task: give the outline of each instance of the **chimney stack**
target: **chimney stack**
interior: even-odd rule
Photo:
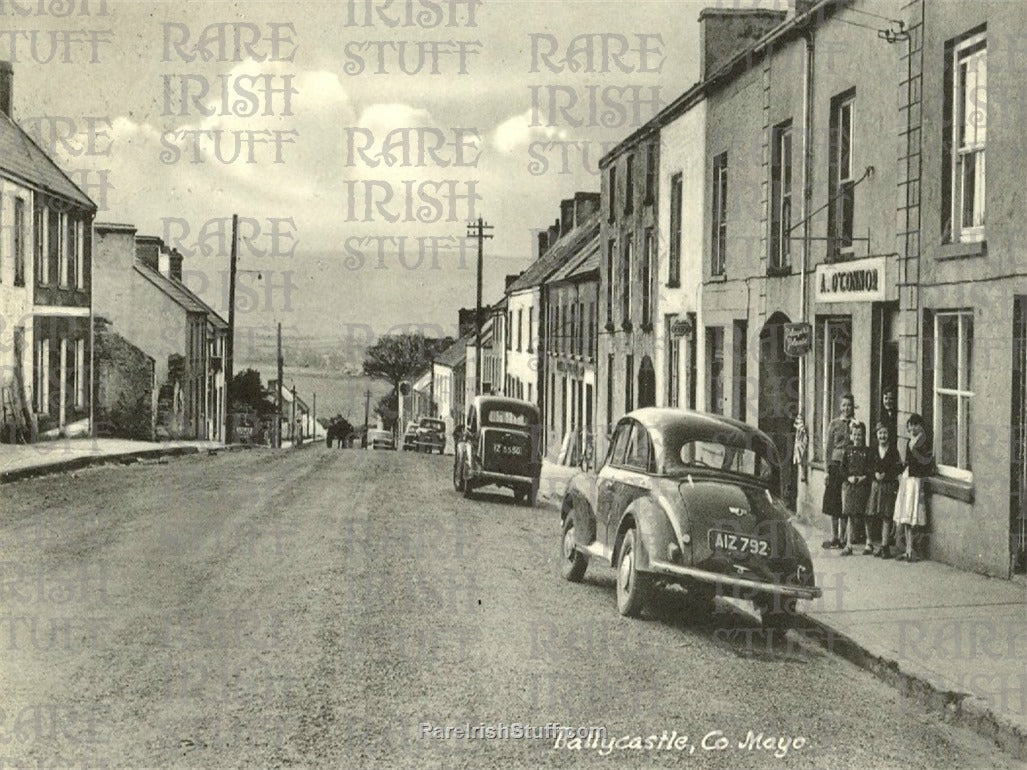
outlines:
[[[560,208],[560,235],[563,236],[572,230],[576,224],[574,214],[575,203],[574,199],[566,199],[561,201]]]
[[[13,67],[11,63],[7,61],[0,61],[0,111],[9,118],[13,118]]]
[[[507,274],[505,277],[505,284],[504,288],[507,289],[523,274],[521,273],[517,273],[513,274]],[[539,234],[542,235],[542,233]]]
[[[170,277],[175,280],[181,283],[182,281],[182,271],[183,255],[175,249],[172,249],[169,254],[169,261]]]
[[[143,264],[155,272],[159,272],[159,256],[161,240],[155,236],[136,236],[136,258]]]
[[[560,228],[560,221],[558,218],[553,225],[548,228],[548,244],[547,251],[552,248],[559,239],[561,235]]]
[[[706,8],[699,14],[700,32],[700,80],[705,81],[722,66],[780,24],[786,19],[787,12],[755,8]]]
[[[544,255],[548,247],[548,230],[540,230],[537,234],[537,242],[538,246],[537,255],[539,259]]]
[[[579,226],[592,214],[600,210],[600,193],[596,192],[576,192],[574,199],[574,216],[575,226]]]

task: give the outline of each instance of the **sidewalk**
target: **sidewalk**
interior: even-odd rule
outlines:
[[[112,462],[148,459],[193,454],[208,451],[242,448],[242,445],[227,445],[213,441],[180,441],[152,442],[107,438],[76,438],[40,442],[29,445],[0,444],[0,484],[55,473]]]
[[[801,602],[797,632],[885,680],[922,705],[995,740],[1005,751],[1027,761],[1027,607],[1027,592],[1022,582],[990,578],[929,561],[911,564],[858,555],[844,557],[837,551],[820,548],[827,531],[798,521],[795,526],[807,541],[823,597],[815,602]],[[540,497],[558,507],[564,489],[576,469],[556,466],[544,462]]]

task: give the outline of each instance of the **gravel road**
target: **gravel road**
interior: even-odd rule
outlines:
[[[625,620],[616,613],[612,574],[591,569],[580,586],[559,579],[557,512],[514,505],[507,491],[465,500],[450,487],[450,458],[407,453],[330,450],[320,445],[291,452],[251,451],[90,470],[4,486],[0,519],[0,767],[304,767],[391,768],[632,767],[1020,768],[985,739],[932,717],[865,672],[794,636],[767,640],[747,617],[725,606],[706,620],[687,619],[676,594],[665,593],[655,619]],[[576,743],[555,734],[555,725],[606,728],[606,741]],[[467,726],[510,731],[508,738],[468,739],[460,733]]]

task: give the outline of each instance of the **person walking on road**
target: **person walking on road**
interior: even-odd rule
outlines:
[[[827,476],[822,503],[822,512],[832,519],[832,538],[823,542],[823,549],[844,548],[842,540],[845,536],[845,522],[843,509],[842,488],[845,478],[842,469],[845,451],[850,442],[849,423],[853,419],[855,404],[853,394],[847,393],[841,398],[840,415],[831,421],[828,428],[825,449],[825,458],[827,462]]]

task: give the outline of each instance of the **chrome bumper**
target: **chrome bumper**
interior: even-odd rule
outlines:
[[[650,559],[650,568],[652,572],[680,578],[686,578],[708,583],[742,589],[753,594],[769,594],[798,599],[811,600],[818,598],[822,595],[821,588],[814,586],[810,587],[792,586],[759,582],[677,565],[662,561]],[[740,596],[736,598],[752,598],[748,596]]]

